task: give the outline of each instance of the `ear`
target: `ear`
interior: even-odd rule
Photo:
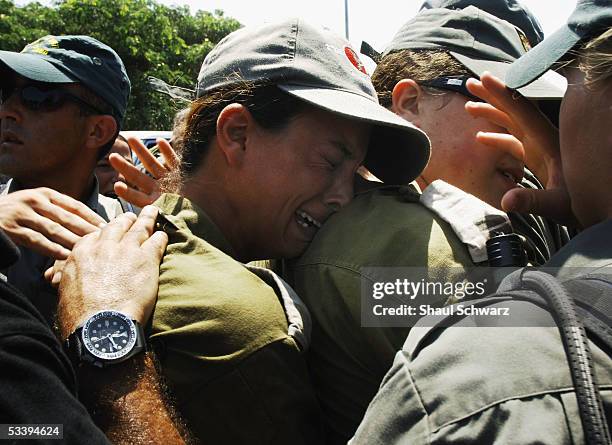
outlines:
[[[233,103],[227,106],[222,110],[217,119],[216,130],[216,145],[223,155],[229,166],[239,166],[243,161],[246,150],[246,141],[249,128],[254,123],[251,114],[245,106]]]
[[[117,129],[117,123],[113,117],[109,115],[95,115],[89,117],[90,124],[88,128],[87,140],[86,145],[94,149],[98,149],[106,144],[116,135]]]
[[[424,96],[424,91],[418,83],[411,79],[401,79],[395,86],[392,93],[392,111],[407,120],[411,122],[418,127],[419,125],[419,112]]]

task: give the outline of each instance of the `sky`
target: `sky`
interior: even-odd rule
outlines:
[[[157,0],[165,5],[189,5],[193,13],[198,9],[210,11],[221,9],[227,15],[235,18],[245,25],[250,25],[279,20],[291,16],[301,17],[310,22],[321,24],[343,35],[345,26],[344,0],[189,0]],[[349,18],[349,39],[357,50],[360,46],[364,39],[380,52],[391,39],[397,30],[416,13],[423,0],[348,0]],[[539,18],[546,35],[550,34],[564,23],[575,7],[577,0],[521,0],[521,2]]]
[[[358,0],[156,0],[167,5],[188,5],[193,13],[199,10],[212,11],[218,9],[223,10],[226,16],[232,17],[245,25],[253,25],[280,20],[289,17],[300,17],[312,23],[317,23],[327,27],[342,35],[345,35],[345,1],[348,1],[349,19],[349,39],[358,53],[362,40],[367,41],[377,50],[382,52],[386,44],[390,42],[396,31],[417,12],[423,0],[376,0],[372,1]],[[519,0],[540,20],[546,36],[564,24],[576,5],[576,0]],[[361,57],[370,72],[373,65],[366,57]],[[16,4],[28,3],[28,0],[17,0]],[[38,0],[44,4],[51,4],[50,0]]]
[[[372,1],[358,0],[156,0],[167,5],[189,5],[192,13],[198,10],[212,11],[220,8],[226,15],[236,19],[245,25],[253,25],[280,20],[287,17],[300,17],[312,23],[317,23],[333,30],[345,36],[345,1],[348,1],[349,39],[358,53],[363,39],[381,53],[402,25],[416,14],[424,0],[376,0]],[[576,0],[520,0],[540,21],[546,37],[564,24],[576,5]],[[361,58],[370,74],[376,65],[363,55]]]

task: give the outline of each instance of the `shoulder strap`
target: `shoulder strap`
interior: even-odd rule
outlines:
[[[570,293],[575,301],[580,305],[590,309],[600,318],[609,325],[612,325],[612,276],[601,274],[589,274],[578,278],[566,281],[563,283]]]
[[[495,233],[512,233],[513,229],[506,213],[493,207],[477,198],[441,180],[436,180],[426,187],[420,197],[421,203],[449,224],[458,237],[467,247],[473,262],[477,264],[486,262],[488,258],[486,247],[487,240]]]
[[[601,340],[604,344],[610,354],[612,350],[612,284],[610,276],[599,274],[590,274],[580,278],[569,280],[563,283],[576,304],[578,313],[582,320],[587,331]]]
[[[612,351],[612,276],[603,274],[590,274],[575,278],[561,283],[570,295],[576,306],[577,315],[590,335],[597,337],[604,345],[607,351]],[[528,301],[550,311],[550,307],[546,300],[536,292],[526,289],[521,289],[518,282],[507,280],[505,289],[495,295],[504,295],[514,299]],[[520,272],[513,274],[512,278],[520,277]],[[519,287],[512,290],[511,286]]]
[[[312,324],[310,315],[306,306],[292,288],[274,272],[268,269],[245,264],[244,266],[251,272],[257,276],[274,290],[284,308],[288,324],[288,333],[297,343],[302,351],[306,351],[310,344],[310,340]]]

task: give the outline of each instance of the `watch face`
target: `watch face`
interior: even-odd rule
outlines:
[[[106,360],[117,360],[122,358],[128,354],[133,348],[136,342],[136,328],[133,321],[121,313],[113,311],[102,311],[90,317],[83,327],[82,334],[83,344],[88,351],[96,357]]]

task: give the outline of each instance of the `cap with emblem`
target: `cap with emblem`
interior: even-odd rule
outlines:
[[[540,44],[523,56],[510,67],[506,79],[507,85],[511,88],[521,88],[528,84],[537,83],[541,77],[545,73],[558,61],[564,58],[567,53],[579,43],[595,36],[612,27],[612,0],[579,0],[575,9],[568,19],[567,23],[548,37]]]
[[[198,77],[197,96],[201,97],[210,91],[242,80],[275,84],[283,91],[315,106],[347,118],[373,125],[365,166],[383,181],[390,183],[408,183],[418,176],[428,161],[430,149],[429,141],[425,133],[403,119],[379,105],[377,96],[366,70],[348,41],[326,29],[311,25],[299,19],[290,19],[282,22],[255,27],[242,28],[225,37],[205,58]],[[390,166],[388,159],[397,160]]]
[[[508,22],[470,4],[462,9],[448,9],[444,8],[424,9],[402,27],[384,51],[383,57],[390,53],[406,49],[415,50],[446,50],[463,65],[479,77],[486,70],[504,80],[510,64],[530,50],[529,41],[521,29]],[[563,97],[567,84],[563,76],[550,71],[538,81],[519,90],[524,96],[533,99],[558,99]],[[459,3],[447,1],[442,3]]]
[[[0,62],[19,75],[34,81],[48,83],[80,83],[104,100],[113,108],[113,114],[119,123],[123,120],[126,110],[131,86],[123,62],[112,48],[89,36],[54,36],[48,35],[28,44],[20,53],[5,51],[0,51]]]

